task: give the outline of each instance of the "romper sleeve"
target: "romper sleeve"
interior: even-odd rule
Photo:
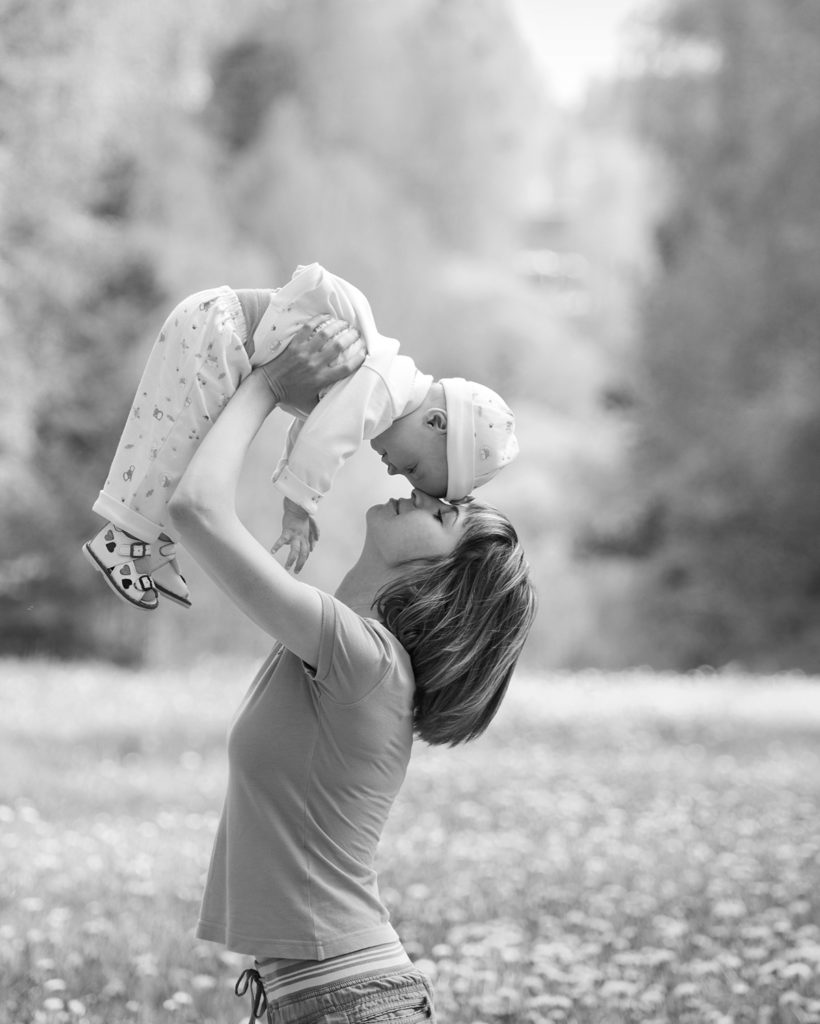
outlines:
[[[388,680],[402,693],[410,710],[414,686],[411,662],[406,651],[385,627],[373,619],[364,618],[330,595],[322,593],[322,621],[318,660],[312,676],[321,695],[339,704],[350,705],[365,699]]]
[[[381,374],[366,364],[349,377],[334,384],[294,434],[288,438],[288,447],[272,478],[280,492],[311,514],[316,515],[321,497],[328,491],[339,468],[360,446],[362,441],[375,436],[390,425],[395,417],[391,394]]]
[[[295,444],[304,424],[304,420],[299,417],[294,417],[289,427],[286,437],[284,450],[272,475],[272,481],[277,482],[283,473],[287,471],[288,463]]]

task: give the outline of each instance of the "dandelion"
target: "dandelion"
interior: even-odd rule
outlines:
[[[227,950],[223,950],[219,952],[217,959],[226,967],[232,971],[239,968],[244,965],[247,959],[244,955]]]
[[[657,986],[650,986],[641,993],[639,999],[640,1005],[649,1010],[656,1010],[661,1008],[665,1001],[665,994],[663,990]]]
[[[135,959],[134,965],[138,973],[144,977],[155,977],[158,973],[158,966],[156,957],[150,953],[139,954]]]
[[[703,978],[720,974],[720,966],[716,961],[696,960],[691,963],[688,968],[691,975],[696,978]]]
[[[424,958],[419,958],[414,963],[415,965],[422,973],[435,980],[439,972],[439,964],[433,960]]]
[[[446,943],[440,943],[433,946],[431,953],[432,957],[436,960],[447,959],[453,956],[453,947]]]
[[[554,1010],[570,1011],[573,1006],[573,1001],[569,998],[565,996],[557,994],[546,994],[537,997],[528,1002],[529,1009],[548,1012]]]
[[[746,905],[742,900],[736,899],[725,899],[716,903],[713,908],[713,915],[719,919],[730,919],[739,920],[745,918],[748,913]]]
[[[609,999],[620,1000],[632,998],[636,992],[636,987],[634,983],[623,980],[613,979],[605,982],[600,991],[600,995],[605,999]]]
[[[422,883],[416,883],[408,886],[406,893],[408,899],[416,901],[425,901],[429,899],[431,895],[429,887]]]
[[[808,964],[798,961],[785,966],[780,973],[782,978],[786,980],[795,980],[808,981],[813,977],[814,973],[813,969]]]
[[[539,976],[532,974],[523,976],[521,983],[524,992],[530,995],[536,995],[542,992],[544,988],[544,981]]]

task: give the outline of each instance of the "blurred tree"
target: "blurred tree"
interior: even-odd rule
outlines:
[[[644,72],[635,90],[635,108],[642,134],[656,147],[670,176],[672,198],[656,232],[659,273],[646,299],[640,363],[639,444],[634,462],[647,504],[664,509],[665,540],[647,562],[637,607],[647,644],[638,655],[656,664],[681,668],[738,660],[755,666],[820,668],[820,485],[816,467],[820,438],[820,290],[820,6],[806,0],[666,0],[644,51]]]
[[[161,295],[148,255],[137,235],[128,230],[139,175],[133,145],[121,135],[109,136],[106,112],[88,103],[91,79],[85,72],[83,46],[65,49],[64,36],[88,40],[90,27],[81,11],[56,1],[36,6],[8,3],[2,13],[7,75],[6,136],[15,159],[9,161],[0,225],[3,242],[4,353],[8,352],[14,378],[7,389],[15,421],[0,455],[5,495],[0,553],[0,648],[17,652],[47,650],[63,654],[87,654],[95,650],[126,661],[138,656],[141,633],[136,623],[115,631],[101,649],[94,629],[95,601],[86,599],[89,579],[75,573],[77,541],[87,521],[88,502],[104,476],[111,438],[118,433],[125,410],[120,380],[130,366],[129,347],[144,328],[144,317]]]
[[[289,276],[295,263],[318,259],[380,298],[376,311],[381,327],[408,342],[419,360],[435,361],[455,340],[469,335],[458,323],[459,310],[448,297],[442,267],[456,255],[477,262],[488,258],[501,267],[517,245],[523,195],[531,179],[540,135],[538,83],[504,4],[498,1],[404,0],[378,5],[366,0],[298,0],[252,19],[214,56],[213,91],[205,116],[205,127],[235,151],[235,130],[244,138],[241,150],[225,167],[224,200],[234,220],[267,258],[267,283]],[[478,335],[470,334],[475,360],[498,341],[495,326],[487,321]],[[248,103],[249,81],[255,82],[253,103]]]
[[[494,302],[479,272],[467,295],[455,294],[445,267],[494,260],[499,268],[514,248],[523,192],[533,169],[533,138],[538,132],[538,86],[502,0],[398,0],[385,5],[366,0],[178,0],[148,0],[138,5],[0,0],[0,151],[4,190],[0,221],[0,321],[4,361],[0,470],[5,496],[0,513],[0,649],[140,659],[148,639],[166,630],[169,650],[209,632],[220,645],[244,640],[238,617],[215,615],[206,589],[182,631],[173,611],[158,623],[117,605],[80,558],[79,544],[97,523],[89,508],[103,480],[151,337],[171,300],[212,283],[279,284],[297,263],[319,259],[372,294],[380,327],[401,337],[426,370],[455,372],[456,353],[470,354],[469,374],[490,379],[503,371],[510,397],[547,375],[536,330],[544,304],[516,302],[521,288],[496,271],[495,316],[464,317],[465,301]],[[499,358],[505,324],[513,320],[518,360]]]

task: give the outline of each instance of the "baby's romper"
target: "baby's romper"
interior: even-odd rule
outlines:
[[[252,367],[246,348],[244,317],[235,291],[224,286],[193,294],[177,305],[165,322],[150,353],[104,486],[92,510],[142,541],[152,542],[169,529],[168,504],[184,471],[202,439]]]
[[[418,372],[411,359],[397,355],[399,342],[378,335],[369,304],[361,292],[316,264],[298,268],[289,283],[274,291],[257,327],[250,333],[236,292],[224,285],[185,298],[169,315],[151,351],[103,490],[92,510],[142,541],[154,542],[162,532],[172,537],[167,506],[193,454],[235,391],[251,370],[278,357],[307,319],[326,313],[355,325],[368,348],[368,375],[355,374],[331,387],[332,403],[323,401],[311,415],[321,442],[314,446],[302,416],[295,421],[288,440],[288,451],[273,475],[279,491],[315,514],[318,501],[339,464],[368,437],[417,405],[433,379]],[[296,445],[296,475],[287,465]],[[304,466],[305,461],[316,465],[312,471]]]

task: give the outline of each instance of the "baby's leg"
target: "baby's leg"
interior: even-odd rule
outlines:
[[[197,293],[182,301],[167,319],[150,354],[103,490],[92,510],[134,536],[150,543],[169,530],[168,502],[197,447],[251,368],[245,348],[245,321],[234,291],[223,287]]]

